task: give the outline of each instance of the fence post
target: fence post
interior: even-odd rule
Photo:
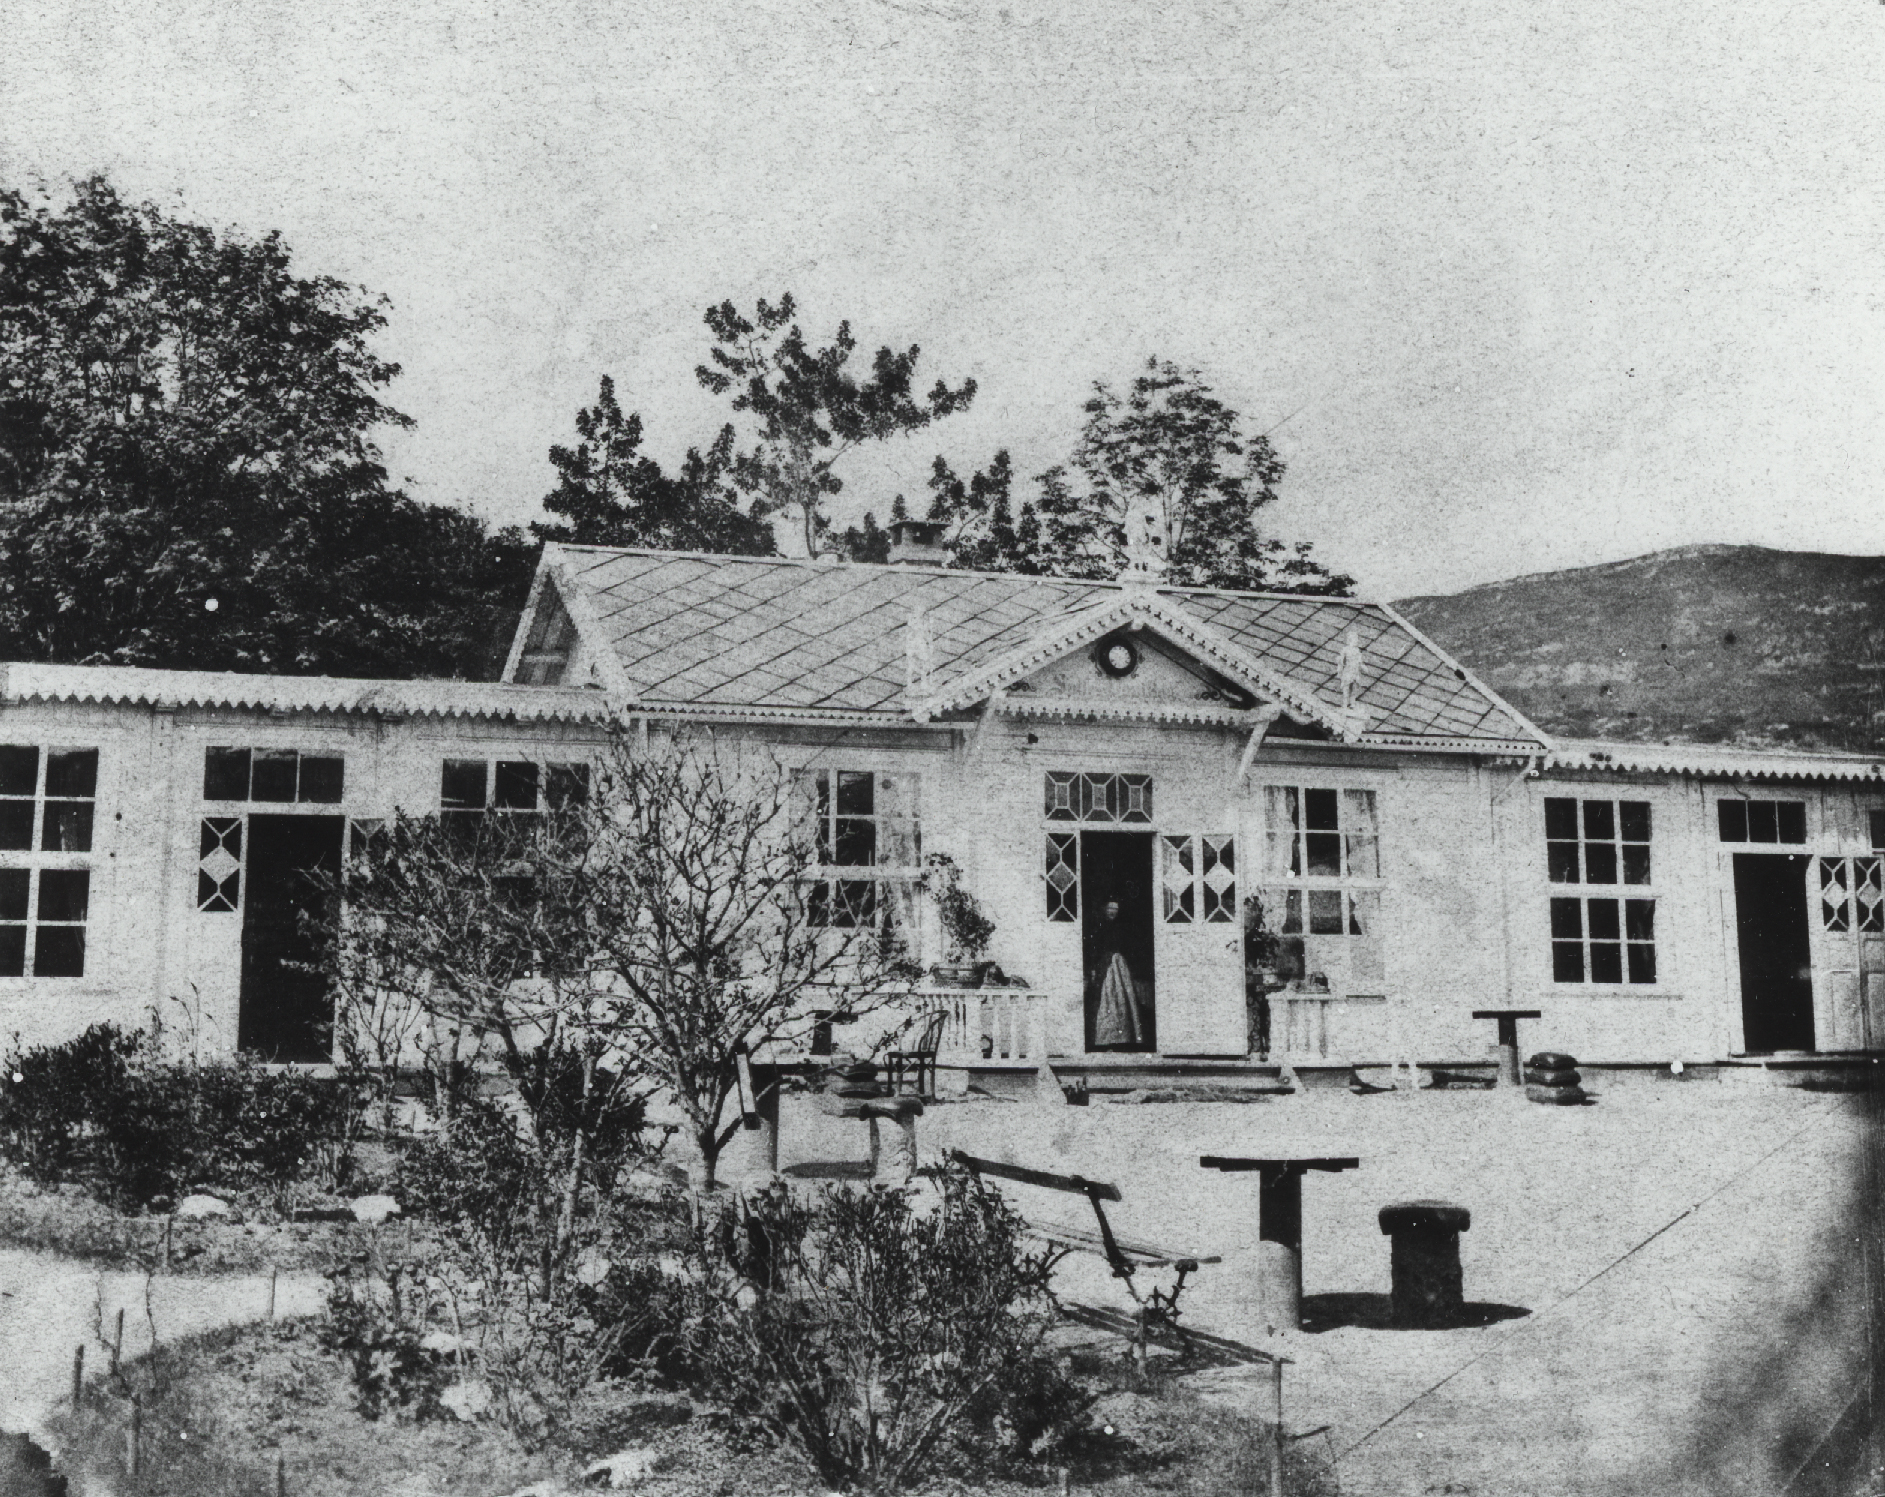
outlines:
[[[125,1314],[124,1307],[117,1309],[114,1341],[111,1350],[110,1370],[114,1378],[118,1373],[121,1365]]]
[[[1272,1411],[1274,1423],[1270,1455],[1270,1497],[1284,1497],[1283,1464],[1285,1437],[1283,1417],[1283,1360],[1277,1357],[1271,1362],[1273,1403]]]
[[[78,1408],[82,1400],[84,1361],[84,1347],[81,1343],[75,1350],[73,1364],[71,1401],[74,1408]]]
[[[271,1322],[275,1319],[276,1313],[277,1286],[278,1266],[271,1265],[271,1269],[268,1289],[267,1312],[266,1319]]]
[[[128,1462],[130,1474],[134,1479],[141,1473],[141,1441],[142,1425],[141,1394],[133,1393],[129,1433],[129,1458]]]

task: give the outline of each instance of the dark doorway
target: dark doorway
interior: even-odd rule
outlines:
[[[1814,1030],[1806,878],[1808,857],[1736,853],[1734,860],[1737,935],[1741,975],[1745,1050],[1750,1053],[1814,1050]]]
[[[318,946],[302,918],[319,910],[322,897],[316,873],[339,876],[345,818],[328,816],[251,815],[248,822],[247,885],[243,922],[238,1047],[274,1062],[325,1063],[332,1061],[333,1002],[330,977],[318,967]]]
[[[1085,1049],[1155,1051],[1156,1033],[1152,892],[1153,833],[1082,831],[1080,854],[1085,996]],[[1100,1010],[1105,974],[1117,949],[1130,972],[1136,999],[1137,1040],[1123,1043],[1115,1033],[1100,1034]],[[1108,904],[1118,904],[1116,921],[1107,920]]]

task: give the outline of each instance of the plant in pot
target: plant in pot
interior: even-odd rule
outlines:
[[[948,960],[931,968],[932,979],[944,986],[978,987],[990,964],[981,960],[996,927],[972,894],[961,886],[961,869],[948,854],[932,853],[927,857],[923,883],[933,899],[946,944]]]

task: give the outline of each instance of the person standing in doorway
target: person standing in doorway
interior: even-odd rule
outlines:
[[[1128,933],[1120,918],[1121,904],[1116,898],[1106,901],[1102,922],[1094,940],[1094,970],[1089,978],[1098,992],[1094,1024],[1095,1049],[1133,1049],[1143,1045],[1144,1027],[1141,1018],[1137,985],[1127,955]]]

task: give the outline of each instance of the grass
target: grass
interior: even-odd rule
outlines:
[[[575,1486],[585,1464],[603,1454],[638,1445],[655,1451],[657,1474],[641,1489],[661,1497],[818,1497],[827,1490],[795,1454],[750,1437],[713,1410],[682,1398],[604,1387],[576,1412],[553,1441],[533,1448],[495,1425],[365,1418],[357,1410],[344,1366],[318,1345],[312,1323],[288,1321],[231,1329],[169,1345],[113,1378],[94,1381],[80,1410],[62,1416],[55,1429],[74,1497],[255,1497],[276,1492],[278,1462],[283,1492],[298,1497],[498,1497],[546,1480]],[[1073,1491],[1182,1497],[1250,1497],[1267,1489],[1268,1431],[1256,1420],[1194,1396],[1181,1374],[1134,1375],[1114,1345],[1074,1352],[1074,1371],[1094,1397],[1087,1433],[1061,1455]],[[967,1454],[956,1472],[914,1489],[927,1497],[1035,1497],[1058,1489],[1056,1466],[1004,1467]],[[1292,1497],[1319,1497],[1336,1489],[1317,1450],[1292,1447],[1285,1484]],[[134,1476],[127,1462],[134,1396],[139,1427],[139,1469]]]

